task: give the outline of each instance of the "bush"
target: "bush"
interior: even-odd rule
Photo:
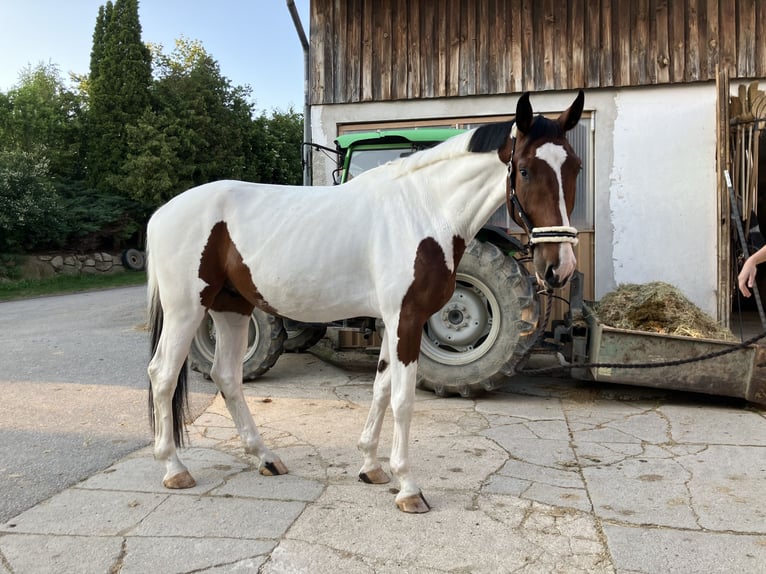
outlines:
[[[60,198],[49,178],[47,160],[34,153],[16,150],[0,152],[0,252],[26,251],[38,248],[45,248],[59,243],[62,235],[60,225],[61,203]]]

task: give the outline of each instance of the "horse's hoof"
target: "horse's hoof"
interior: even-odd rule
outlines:
[[[385,484],[390,482],[390,478],[385,471],[380,468],[376,468],[368,472],[360,472],[359,479],[363,482],[369,484]]]
[[[421,492],[417,494],[396,499],[396,505],[402,512],[411,513],[427,513],[431,508]]]
[[[194,487],[196,484],[195,480],[187,470],[163,480],[163,484],[166,488],[173,489],[186,489]]]
[[[285,464],[280,460],[278,459],[274,461],[262,463],[259,468],[260,475],[268,476],[274,476],[288,474],[288,470]]]

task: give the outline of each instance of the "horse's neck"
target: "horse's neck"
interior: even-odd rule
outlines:
[[[428,187],[429,191],[441,206],[442,215],[462,238],[468,240],[473,238],[492,215],[503,203],[505,195],[505,181],[507,169],[499,160],[496,154],[473,154],[469,161],[442,162],[431,167],[427,176],[432,183]]]

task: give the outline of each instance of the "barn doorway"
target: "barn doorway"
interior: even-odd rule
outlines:
[[[731,251],[732,288],[730,326],[735,335],[744,336],[754,335],[766,329],[766,315],[763,311],[766,306],[766,263],[759,265],[754,295],[748,299],[740,295],[736,285],[736,278],[746,255],[754,252],[766,244],[766,93],[757,81],[738,85],[734,96],[730,90],[728,106],[729,122],[728,165],[741,224],[746,240],[744,250],[741,244],[736,220],[732,218],[731,239]]]

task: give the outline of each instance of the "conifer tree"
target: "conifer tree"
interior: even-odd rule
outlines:
[[[149,89],[151,82],[151,57],[148,47],[141,41],[141,27],[138,14],[138,0],[109,0],[99,11],[93,36],[93,46],[91,54],[89,87],[88,140],[88,179],[91,185],[102,191],[118,188],[121,166],[127,151],[127,127],[134,125],[149,105]]]

